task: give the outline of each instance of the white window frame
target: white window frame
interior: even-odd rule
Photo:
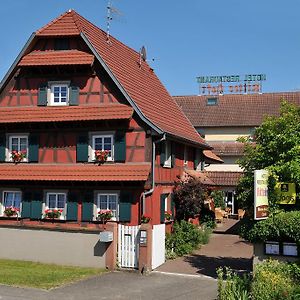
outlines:
[[[185,144],[184,147],[184,160],[183,160],[184,162],[184,166],[187,166],[188,164],[188,148]]]
[[[6,160],[7,162],[11,162],[13,161],[11,157],[12,147],[12,139],[14,138],[18,138],[18,139],[22,138],[26,138],[27,140],[26,157],[21,161],[26,162],[28,162],[28,157],[29,151],[28,153],[29,145],[29,134],[27,133],[20,133],[15,134],[13,133],[11,134],[7,134],[7,139],[6,156]]]
[[[170,141],[166,141],[165,144],[165,161],[163,167],[170,168],[172,167],[172,156],[171,147],[171,143]]]
[[[169,195],[171,194],[165,194],[165,205],[164,203],[165,208],[165,212],[168,211],[168,205]]]
[[[57,190],[48,190],[44,192],[45,194],[45,204],[43,208],[43,214],[46,209],[49,209],[49,195],[52,194],[61,195],[61,194],[65,196],[65,203],[64,208],[50,208],[53,209],[61,209],[63,210],[61,215],[60,218],[60,219],[64,220],[66,216],[67,201],[67,197],[68,193],[67,191]],[[57,198],[56,201],[57,202]],[[56,204],[57,207],[57,203]]]
[[[97,138],[101,138],[110,137],[112,142],[111,153],[111,157],[108,157],[107,160],[113,162],[114,160],[114,133],[110,132],[91,132],[89,136],[89,141],[90,139],[89,146],[89,161],[91,162],[95,160],[95,139]],[[103,143],[102,143],[103,145],[105,144]]]
[[[53,82],[48,82],[48,97],[47,95],[48,101],[48,105],[51,106],[68,106],[69,104],[69,92],[70,82],[68,81],[57,81]],[[56,102],[54,102],[54,87],[66,87],[67,93],[66,98],[66,102],[60,102],[62,101]]]
[[[22,192],[20,190],[8,189],[4,189],[2,192],[2,198],[0,202],[0,216],[3,216],[4,214],[5,207],[4,204],[4,200],[5,196],[4,198],[5,193],[20,193],[21,200],[20,201],[20,205],[19,210],[20,208],[19,214],[20,214],[22,206]]]
[[[119,191],[115,191],[111,190],[113,191],[95,191],[95,197],[94,195],[96,210],[96,215],[95,213],[96,218],[98,216],[98,212],[101,210],[100,207],[100,196],[103,195],[107,196],[112,195],[117,197],[117,204],[116,208],[115,217],[112,217],[111,220],[114,221],[118,221],[119,219],[119,209],[120,197],[120,193]],[[105,208],[108,209],[110,208]]]

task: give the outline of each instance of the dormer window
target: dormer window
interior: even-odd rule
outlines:
[[[208,106],[212,106],[217,105],[218,101],[218,98],[214,97],[210,97],[212,98],[207,98],[207,104]]]
[[[69,88],[67,84],[57,84],[55,83],[50,86],[51,93],[50,100],[50,105],[67,105],[68,103]]]
[[[70,43],[69,39],[65,38],[58,38],[54,40],[54,50],[69,50],[70,48]]]

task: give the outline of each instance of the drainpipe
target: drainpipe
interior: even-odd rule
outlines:
[[[156,141],[153,141],[152,144],[152,171],[151,169],[152,177],[152,181],[151,186],[152,186],[150,190],[142,193],[142,199],[144,205],[145,199],[145,198],[153,193],[155,186],[155,164],[156,148],[156,144],[162,141],[166,140],[166,135],[164,134],[162,138]]]

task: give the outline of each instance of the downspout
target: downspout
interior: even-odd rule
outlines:
[[[162,138],[156,141],[153,141],[152,144],[152,167],[151,165],[152,171],[151,169],[152,178],[151,189],[148,191],[142,193],[142,197],[143,205],[145,202],[145,198],[153,193],[155,186],[155,167],[156,149],[156,144],[165,140],[166,140],[166,135],[164,134]],[[151,211],[152,213],[152,208]]]

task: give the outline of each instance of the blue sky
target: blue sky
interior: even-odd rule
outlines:
[[[248,1],[238,0],[217,0],[213,1],[205,0],[113,0],[113,5],[123,14],[114,18],[111,25],[111,34],[132,48],[139,50],[142,45],[146,46],[149,64],[153,67],[156,73],[172,95],[186,95],[197,94],[199,90],[195,77],[203,75],[267,74],[267,79],[263,87],[263,92],[290,91],[300,90],[300,57],[300,0],[279,1],[255,0]],[[0,46],[0,76],[1,80],[31,33],[41,27],[67,10],[71,7],[104,30],[106,27],[106,12],[107,0],[1,0],[0,15],[1,41]]]

